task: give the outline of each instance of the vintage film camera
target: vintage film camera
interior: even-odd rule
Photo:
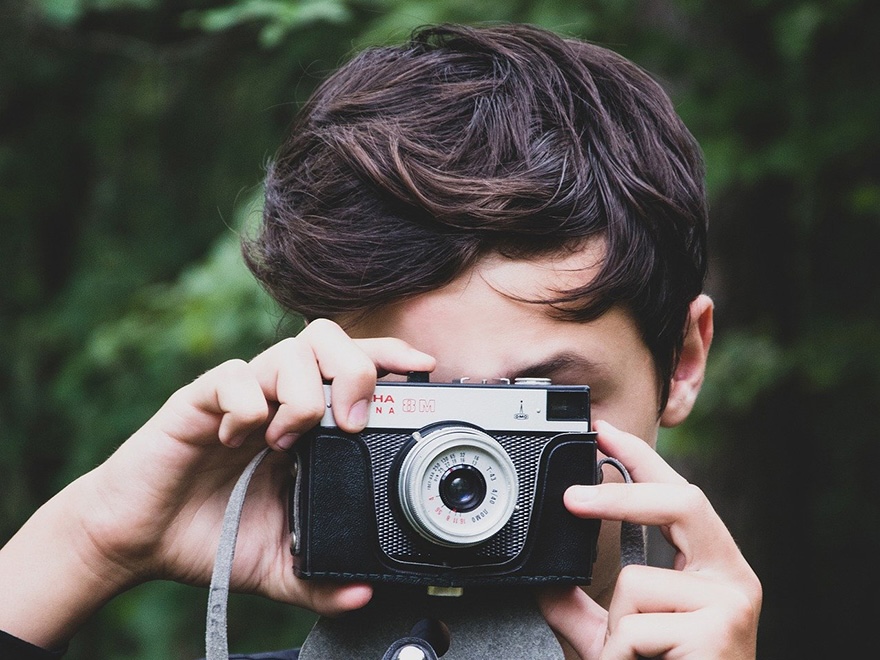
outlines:
[[[411,374],[407,382],[378,382],[367,426],[360,434],[347,434],[336,427],[330,407],[330,387],[325,385],[327,411],[320,425],[298,440],[293,449],[296,476],[290,497],[291,546],[297,576],[308,578],[427,586],[438,594],[476,585],[590,584],[600,521],[578,519],[563,507],[563,493],[569,485],[597,483],[595,434],[590,431],[589,390],[588,386],[555,386],[546,379],[519,379],[514,383],[429,383],[426,374]]]

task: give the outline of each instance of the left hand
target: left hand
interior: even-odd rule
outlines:
[[[620,460],[630,472],[634,484],[609,483],[593,486],[572,486],[565,494],[566,509],[579,517],[621,521],[658,526],[676,550],[673,569],[633,565],[622,568],[607,612],[579,588],[550,589],[539,594],[539,606],[552,629],[581,660],[634,660],[638,657],[701,660],[712,659],[754,659],[762,593],[760,582],[703,492],[675,472],[647,443],[604,422],[597,422],[599,450]]]

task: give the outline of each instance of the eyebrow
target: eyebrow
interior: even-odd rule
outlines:
[[[606,364],[592,360],[582,355],[570,352],[561,352],[535,363],[516,368],[508,377],[512,380],[523,377],[550,377],[561,372],[571,370],[577,370],[594,377],[603,377],[608,374],[609,368]]]

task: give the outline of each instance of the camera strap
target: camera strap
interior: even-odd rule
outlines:
[[[469,600],[467,605],[459,599],[429,598],[434,614],[447,622],[458,621],[456,639],[462,634],[480,642],[494,658],[511,656],[504,653],[498,654],[500,644],[517,649],[518,657],[554,657],[548,650],[559,645],[530,598],[521,604],[509,600],[487,603],[479,599]],[[227,622],[228,595],[233,561],[244,500],[252,475],[271,449],[265,447],[249,463],[238,479],[230,495],[225,512],[213,569],[209,592],[206,627],[206,660],[229,660]],[[301,660],[314,657],[329,660],[328,650],[335,649],[339,658],[359,657],[354,647],[346,648],[353,640],[343,629],[351,627],[344,617],[334,620],[321,617],[303,647]],[[644,526],[623,522],[621,526],[621,565],[646,563],[645,535]],[[410,604],[395,608],[393,603],[382,603],[377,598],[360,612],[351,613],[355,617],[365,617],[358,639],[368,630],[376,632],[389,621],[389,609],[411,613]],[[597,462],[597,482],[602,483],[602,468],[606,463],[617,469],[629,484],[632,480],[626,468],[616,459],[608,457]],[[489,607],[494,616],[489,626],[482,617]],[[470,648],[467,658],[484,657]],[[386,656],[393,651],[389,647]]]
[[[646,527],[622,520],[620,532],[620,547],[621,553],[620,560],[621,566],[633,564],[646,565],[647,544]],[[602,484],[603,478],[602,467],[607,464],[618,470],[623,477],[625,482],[629,484],[634,483],[627,469],[618,459],[611,457],[605,457],[597,462],[597,482]]]
[[[241,515],[247,488],[256,469],[271,450],[267,447],[260,451],[249,463],[238,479],[229,498],[225,512],[218,547],[216,553],[208,599],[206,633],[206,660],[228,660],[227,611],[230,579]]]

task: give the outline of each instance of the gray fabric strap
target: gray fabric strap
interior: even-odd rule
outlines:
[[[647,545],[646,530],[644,526],[624,521],[622,521],[620,532],[620,542],[621,550],[620,559],[621,567],[632,564],[647,565]],[[597,462],[597,476],[600,484],[602,480],[602,466],[608,464],[617,469],[623,477],[625,482],[629,484],[634,483],[626,467],[616,458],[606,457]]]
[[[206,640],[206,660],[229,660],[227,632],[227,608],[230,579],[241,515],[247,488],[256,469],[271,449],[265,448],[253,458],[240,476],[230,496],[225,512],[211,580],[207,611]]]
[[[336,618],[320,617],[306,638],[300,653],[300,660],[378,660],[384,658],[387,650],[400,638],[407,635],[421,619],[442,621],[449,630],[449,646],[440,660],[563,660],[563,650],[538,609],[532,588],[523,588],[518,593],[506,592],[496,594],[480,592],[453,598],[430,596],[423,592],[401,591],[376,592],[373,599],[364,607]]]

